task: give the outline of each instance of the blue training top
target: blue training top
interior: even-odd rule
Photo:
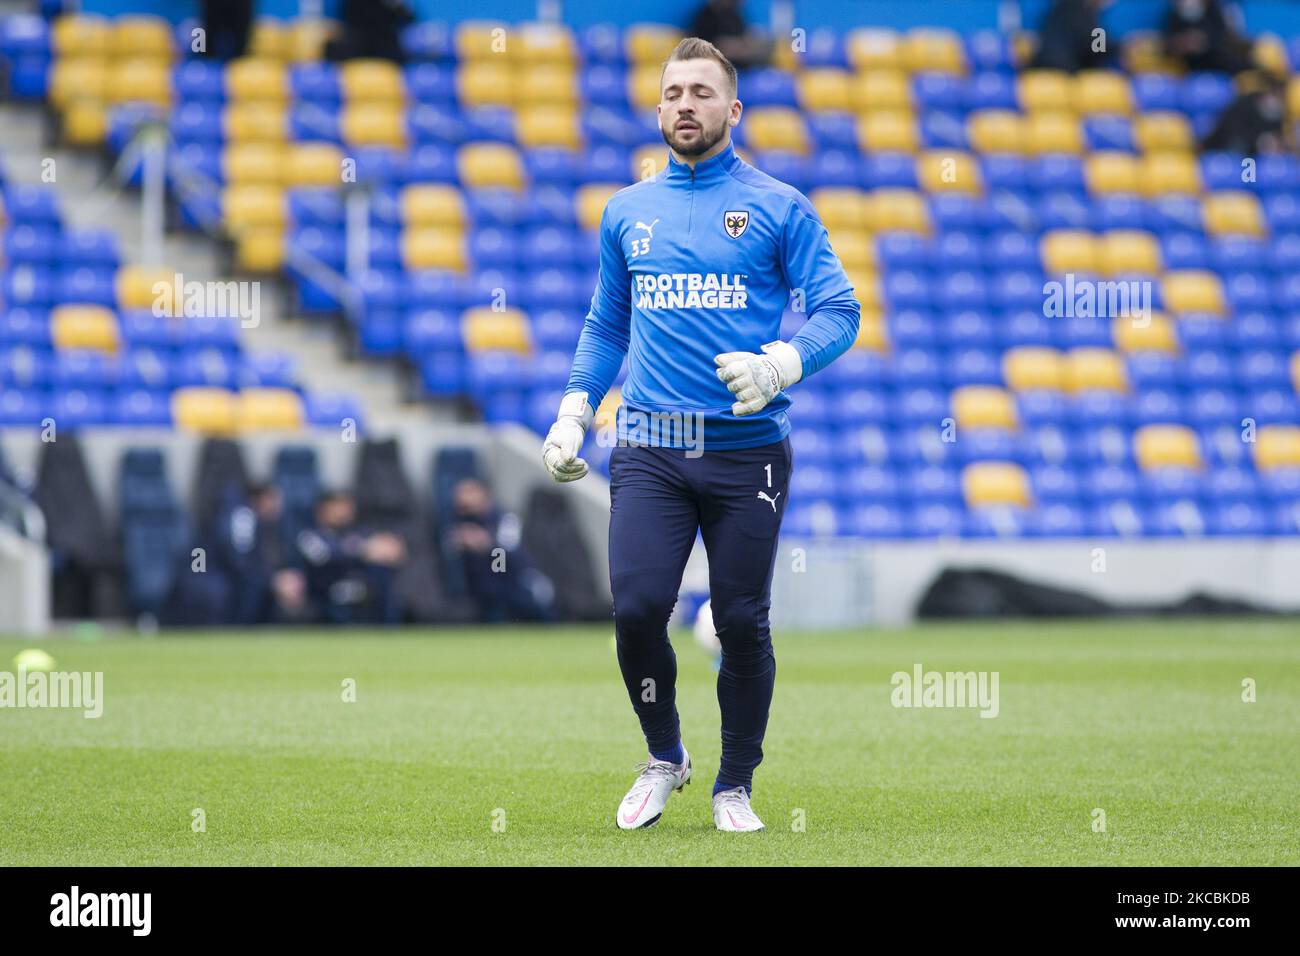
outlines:
[[[789,433],[788,398],[783,391],[753,416],[736,417],[730,409],[735,398],[717,377],[716,354],[735,351],[760,352],[761,346],[779,338],[782,315],[793,291],[810,318],[790,341],[801,355],[805,379],[847,350],[857,337],[860,309],[850,282],[811,203],[798,191],[741,161],[730,144],[721,153],[692,167],[672,158],[661,174],[618,191],[605,206],[600,228],[601,246],[599,279],[575,354],[566,392],[586,392],[591,405],[597,408],[616,377],[626,353],[629,365],[617,422],[619,442],[689,448],[690,444],[676,430],[649,426],[650,418],[627,412],[698,414],[704,430],[692,438],[716,449],[753,447],[780,441]]]

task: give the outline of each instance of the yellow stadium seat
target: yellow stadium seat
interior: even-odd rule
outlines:
[[[513,104],[515,96],[515,83],[514,74],[503,61],[464,62],[457,68],[456,79],[458,99],[465,107],[508,106]]]
[[[82,146],[92,146],[105,142],[108,126],[108,114],[103,104],[93,100],[75,100],[64,109],[62,120],[62,136],[69,145]]]
[[[1206,313],[1220,315],[1226,314],[1225,301],[1221,281],[1217,275],[1207,270],[1184,270],[1165,273],[1161,285],[1162,300],[1166,309],[1176,315],[1191,313]]]
[[[109,68],[103,59],[74,57],[55,60],[50,67],[48,93],[50,101],[56,108],[65,108],[74,101],[101,101],[107,98],[109,83]]]
[[[1118,354],[1109,349],[1093,347],[1074,348],[1066,355],[1063,367],[1064,373],[1064,383],[1070,392],[1101,391],[1128,392],[1127,375],[1123,361]]]
[[[1300,395],[1300,350],[1292,355],[1290,362],[1290,370],[1293,389]]]
[[[858,139],[862,149],[869,152],[915,152],[918,146],[918,136],[915,118],[910,112],[881,110],[860,115],[857,122]]]
[[[405,149],[407,134],[404,107],[378,101],[349,103],[343,107],[340,117],[340,131],[345,144],[353,146],[386,146],[398,149]]]
[[[468,188],[499,188],[522,189],[524,185],[524,172],[520,156],[513,147],[500,143],[472,143],[461,147],[457,159],[461,182]]]
[[[1262,471],[1300,468],[1300,426],[1288,425],[1264,425],[1257,430],[1254,446],[1254,460],[1256,468]]]
[[[1135,74],[1142,73],[1175,74],[1182,71],[1179,63],[1164,57],[1161,37],[1158,33],[1149,31],[1129,33],[1125,38],[1122,50],[1122,55],[1128,72]]]
[[[1012,35],[1011,50],[1011,59],[1018,71],[1024,71],[1033,59],[1036,51],[1035,35],[1027,31]]]
[[[173,422],[177,428],[206,434],[229,435],[237,432],[239,421],[239,406],[236,394],[225,389],[205,387],[183,387],[172,391],[171,406]]]
[[[624,35],[625,49],[629,62],[636,65],[651,64],[659,65],[665,62],[682,38],[681,33],[676,28],[660,24],[645,23],[629,26]]]
[[[339,31],[337,21],[299,17],[292,20],[287,55],[288,59],[294,63],[306,63],[319,61],[323,57],[325,43]]]
[[[1098,151],[1090,154],[1084,159],[1085,179],[1089,192],[1095,195],[1136,194],[1140,191],[1140,166],[1136,158],[1126,153],[1115,151]]]
[[[299,395],[291,389],[281,388],[245,388],[238,394],[238,429],[242,432],[262,430],[288,431],[301,429],[304,419],[302,401]]]
[[[248,228],[259,227],[283,227],[286,216],[284,191],[279,187],[267,185],[226,186],[222,199],[223,223],[230,232],[236,233]]]
[[[581,186],[577,191],[576,211],[579,224],[585,229],[593,231],[598,229],[604,209],[609,199],[624,186],[620,184],[608,184],[592,183]]]
[[[469,352],[510,351],[527,354],[531,350],[527,319],[520,310],[508,308],[497,312],[487,307],[479,307],[468,310],[462,314],[461,323],[465,347]]]
[[[902,64],[898,34],[891,30],[865,27],[852,30],[846,39],[845,48],[850,65],[857,71],[879,68],[896,69],[901,68]]]
[[[579,98],[578,86],[572,67],[534,67],[517,76],[514,88],[518,104],[522,106],[531,105],[576,108]]]
[[[1009,350],[1004,354],[1002,363],[1003,377],[1008,387],[1015,391],[1046,390],[1062,390],[1065,385],[1065,375],[1061,355],[1055,349],[1037,346],[1021,346]]]
[[[880,312],[876,310],[868,310],[861,313],[858,333],[852,348],[883,353],[887,353],[890,349],[886,327]]]
[[[1034,156],[1051,153],[1078,154],[1082,152],[1084,143],[1080,122],[1073,114],[1066,113],[1036,112],[1027,117],[1025,124],[1025,134],[1027,151]]]
[[[927,206],[922,193],[906,189],[877,189],[867,194],[864,200],[864,222],[870,232],[877,233],[891,231],[913,232],[927,234],[931,231]]]
[[[110,23],[105,17],[86,14],[64,14],[54,19],[51,29],[51,45],[56,61],[68,57],[100,57],[110,53],[113,33]]]
[[[520,111],[516,118],[516,140],[524,148],[548,147],[562,147],[576,150],[581,144],[578,115],[571,106],[539,106]]]
[[[862,312],[880,312],[882,306],[880,290],[880,283],[878,275],[873,272],[854,272],[846,270],[847,276],[853,289],[855,297],[858,301]]]
[[[1255,63],[1266,72],[1279,76],[1285,76],[1292,71],[1292,65],[1289,61],[1286,45],[1279,37],[1273,34],[1262,34],[1256,38],[1253,50],[1253,58]],[[1300,63],[1296,63],[1295,68],[1300,69]]]
[[[113,312],[107,307],[92,305],[63,305],[55,308],[50,315],[51,336],[55,348],[61,350],[90,350],[113,353],[118,349],[118,324]]]
[[[1116,71],[1108,70],[1084,70],[1073,78],[1072,102],[1074,111],[1081,116],[1106,115],[1130,115],[1133,111],[1133,95],[1128,77]]]
[[[313,186],[325,187],[338,185],[342,180],[342,165],[344,157],[341,149],[331,143],[319,142],[305,142],[294,144],[288,148],[284,180],[285,184],[291,188]]]
[[[809,196],[823,223],[832,234],[841,231],[857,231],[863,229],[867,221],[866,198],[867,194],[853,187],[822,187],[813,191]]]
[[[171,103],[171,69],[165,62],[153,60],[129,60],[120,62],[111,68],[108,75],[108,98],[113,103],[136,102],[150,103],[165,108]]]
[[[1158,274],[1163,268],[1159,244],[1152,234],[1135,230],[1114,230],[1103,235],[1098,242],[1097,253],[1097,270],[1107,276],[1127,273]]]
[[[258,17],[252,26],[248,49],[250,56],[283,61],[289,60],[291,37],[285,22],[271,17]]]
[[[755,108],[746,114],[747,143],[754,150],[777,150],[805,155],[808,151],[809,140],[802,114],[797,110],[778,107]]]
[[[1010,393],[1000,387],[985,385],[969,385],[955,389],[951,396],[952,413],[958,428],[992,428],[1017,431],[1019,424],[1015,403]]]
[[[644,65],[628,70],[627,89],[629,101],[633,108],[647,110],[657,105],[661,100],[661,85],[662,71],[659,65]]]
[[[518,45],[515,55],[519,62],[530,69],[541,66],[563,66],[571,70],[576,58],[574,39],[571,31],[566,25],[557,23],[529,22],[517,27],[512,38]]]
[[[1026,132],[1024,117],[1012,111],[1004,110],[981,110],[971,114],[967,121],[968,137],[972,148],[979,153],[1007,153],[1018,154],[1024,152]]]
[[[245,143],[228,145],[223,151],[222,161],[227,185],[261,184],[274,186],[282,182],[286,167],[285,152],[278,144]]]
[[[235,240],[235,267],[241,271],[262,274],[270,274],[280,272],[284,262],[284,235],[281,229],[273,227],[259,227],[243,231]]]
[[[409,226],[402,231],[401,242],[402,259],[406,268],[412,270],[439,269],[464,273],[467,265],[464,230],[458,227],[421,227]]]
[[[118,308],[125,310],[135,310],[148,309],[156,314],[177,315],[183,314],[183,297],[175,287],[175,272],[169,269],[131,265],[120,267],[115,277],[115,290]]]
[[[1287,108],[1288,113],[1292,120],[1300,120],[1300,75],[1292,76],[1288,82],[1286,90]]]
[[[846,270],[867,272],[876,270],[875,244],[873,238],[867,233],[859,229],[830,231],[831,245]]]
[[[1028,507],[1031,503],[1030,484],[1027,474],[1021,466],[1012,462],[994,461],[980,461],[966,466],[962,471],[962,486],[964,500],[969,507],[994,506],[1010,506]]]
[[[622,404],[621,389],[616,386],[608,391],[601,403],[594,413],[593,424],[597,430],[597,434],[614,434],[617,426],[617,410]]]
[[[648,145],[637,149],[633,155],[631,174],[634,180],[638,181],[654,177],[664,170],[668,163],[668,152],[664,146],[656,145]]]
[[[340,85],[346,103],[375,102],[399,106],[405,102],[406,94],[404,78],[401,68],[391,61],[378,59],[352,59],[344,61],[340,68]]]
[[[466,216],[462,191],[451,184],[418,183],[409,185],[402,190],[400,198],[402,220],[406,226],[424,227],[463,228]]]
[[[1074,108],[1073,99],[1071,95],[1071,79],[1068,73],[1055,70],[1031,69],[1020,74],[1017,80],[1017,98],[1022,109],[1027,112],[1070,113]]]
[[[1169,111],[1155,111],[1136,116],[1132,125],[1135,145],[1145,153],[1190,153],[1196,150],[1195,135],[1187,118],[1180,113]]]
[[[796,80],[799,103],[804,110],[812,112],[830,111],[847,112],[854,108],[853,87],[850,74],[846,71],[835,69],[810,69],[797,75]]]
[[[1199,469],[1202,463],[1198,439],[1195,432],[1186,426],[1167,424],[1153,424],[1140,427],[1134,435],[1134,455],[1140,469],[1144,471],[1168,467]]]
[[[1052,276],[1067,273],[1094,273],[1098,271],[1099,241],[1090,233],[1073,230],[1058,230],[1045,234],[1040,241],[1040,256],[1045,272]]]
[[[1205,196],[1202,207],[1205,231],[1212,235],[1242,235],[1262,237],[1267,231],[1261,206],[1257,196],[1244,191],[1218,191]]]
[[[464,20],[457,25],[454,40],[458,60],[462,62],[498,58],[503,60],[514,52],[511,48],[509,28],[505,22],[494,20]]]
[[[899,46],[899,59],[902,66],[910,72],[933,72],[960,75],[966,73],[966,60],[964,46],[959,35],[952,30],[932,28],[916,28],[909,31],[903,38]]]
[[[1179,352],[1179,344],[1173,324],[1164,314],[1153,313],[1145,317],[1116,316],[1112,322],[1112,333],[1116,347],[1123,352],[1153,351],[1173,354]]]
[[[268,101],[282,104],[289,94],[286,68],[281,62],[269,59],[244,57],[230,62],[225,68],[225,82],[228,98],[233,101]]]
[[[280,103],[255,101],[229,105],[223,110],[222,121],[226,139],[233,142],[282,142],[287,138],[288,125],[285,107]]]
[[[1150,197],[1174,194],[1198,194],[1201,189],[1200,172],[1196,157],[1189,153],[1166,153],[1150,153],[1142,158],[1139,183],[1145,195]]]
[[[880,110],[909,114],[913,108],[911,83],[908,75],[900,70],[886,69],[873,69],[857,75],[850,83],[851,108],[862,113]]]
[[[927,192],[954,192],[977,194],[982,193],[982,180],[979,165],[971,155],[954,151],[933,150],[922,153],[917,161],[917,174],[920,187]]]
[[[174,53],[174,43],[172,29],[167,21],[161,17],[145,15],[125,15],[117,17],[112,21],[111,36],[109,43],[110,55],[122,59],[142,57],[163,61],[170,61]]]

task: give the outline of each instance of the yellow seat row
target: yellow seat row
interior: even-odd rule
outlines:
[[[388,60],[359,58],[345,61],[339,65],[339,79],[344,105],[377,103],[403,106],[406,101],[405,77],[400,66]],[[231,102],[259,102],[286,103],[290,98],[289,68],[283,61],[263,56],[244,56],[226,65],[224,77],[227,95]]]
[[[458,24],[455,30],[454,41],[457,58],[463,62],[503,62],[527,66],[572,65],[578,61],[576,42],[570,29],[562,24],[539,22],[526,22],[513,25],[496,20],[467,20]],[[624,53],[631,64],[663,63],[683,36],[679,30],[670,26],[646,23],[630,26],[623,34]]]
[[[224,389],[200,386],[181,388],[174,391],[171,398],[172,417],[176,427],[206,434],[228,435],[256,431],[284,431],[301,429],[305,420],[301,397],[293,390],[273,388],[248,388],[237,392]]]

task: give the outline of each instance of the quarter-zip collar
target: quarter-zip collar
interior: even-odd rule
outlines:
[[[703,184],[720,181],[728,178],[731,172],[741,164],[740,158],[736,155],[733,144],[730,142],[721,152],[705,161],[696,163],[694,167],[678,161],[669,150],[667,177],[669,181],[679,184]]]

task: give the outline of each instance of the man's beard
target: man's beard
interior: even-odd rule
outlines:
[[[687,157],[697,157],[707,152],[719,143],[725,134],[727,127],[725,120],[713,131],[706,130],[702,124],[698,124],[699,132],[696,140],[693,145],[688,146],[680,145],[676,140],[675,134],[666,129],[661,130],[665,142],[679,155]]]

